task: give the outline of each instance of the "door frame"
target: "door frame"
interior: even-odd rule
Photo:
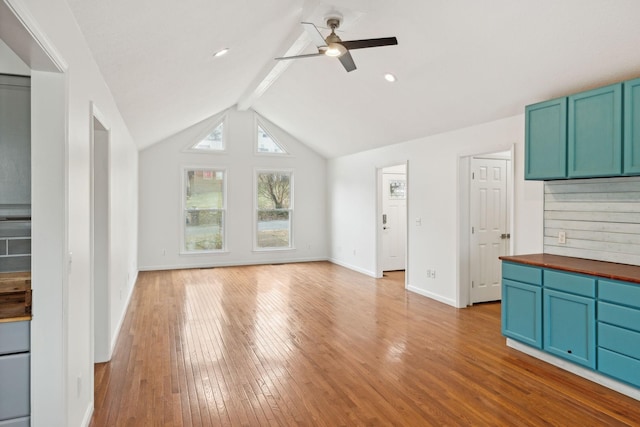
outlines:
[[[459,208],[458,235],[458,258],[457,267],[458,271],[457,294],[458,307],[463,308],[471,305],[471,283],[470,279],[471,263],[471,245],[470,232],[471,222],[470,218],[471,170],[471,158],[478,157],[489,157],[494,154],[507,151],[511,153],[511,159],[507,172],[511,185],[507,190],[509,213],[509,234],[513,235],[514,223],[514,199],[515,177],[514,173],[515,143],[508,146],[499,146],[494,149],[481,152],[459,154],[458,159],[458,204]],[[509,243],[509,253],[513,253],[514,239],[512,238]]]
[[[67,425],[68,401],[68,324],[69,320],[67,309],[72,255],[69,250],[69,198],[68,65],[41,28],[24,2],[17,0],[0,0],[0,39],[19,56],[31,70],[31,153],[32,205],[32,288],[34,292],[33,310],[36,314],[31,321],[30,383],[31,389],[30,402],[32,423],[46,423],[50,425]]]
[[[375,222],[375,242],[376,246],[375,251],[375,278],[383,278],[382,261],[382,222],[383,206],[382,198],[383,170],[390,167],[403,165],[405,166],[406,186],[406,222],[405,257],[405,289],[408,285],[409,269],[409,240],[410,236],[408,231],[409,223],[410,198],[409,167],[409,161],[392,162],[388,164],[380,165],[376,167],[376,186],[375,191],[376,197]]]
[[[112,351],[111,340],[111,308],[110,261],[111,201],[110,192],[111,186],[110,171],[111,161],[110,157],[111,131],[107,120],[92,101],[90,107],[90,245],[90,277],[91,321],[91,359],[96,363],[110,360]],[[96,179],[96,169],[97,153],[105,151],[107,155],[102,166],[106,168],[106,181]],[[106,278],[101,288],[97,290],[95,277],[96,273],[96,263],[104,264],[102,269],[106,271]],[[106,212],[97,212],[95,200],[98,192],[106,192]],[[101,259],[96,259],[96,247],[99,243],[106,246],[106,255]],[[106,140],[96,142],[96,131],[106,132]],[[96,237],[96,228],[101,225],[106,227],[105,235]],[[95,148],[97,144],[107,145],[99,149]]]

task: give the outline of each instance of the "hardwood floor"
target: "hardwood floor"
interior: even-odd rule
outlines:
[[[140,273],[111,363],[96,365],[95,411],[91,426],[159,426],[362,425],[443,426],[526,425],[591,426],[638,425],[640,421],[640,403],[507,347],[500,333],[500,304],[485,304],[459,310],[404,290],[404,277],[402,271],[377,280],[328,263],[315,263],[200,269]]]

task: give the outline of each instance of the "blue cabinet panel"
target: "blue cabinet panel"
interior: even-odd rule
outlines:
[[[628,175],[633,175],[640,174],[640,79],[636,79],[624,83],[624,167],[623,172]]]
[[[598,346],[633,358],[640,359],[640,333],[626,329],[600,322],[598,325]]]
[[[525,179],[555,179],[566,178],[567,174],[567,98],[561,98],[527,106],[525,110]]]
[[[640,332],[640,310],[624,306],[616,305],[601,301],[598,301],[598,320],[604,322]]]
[[[30,348],[30,321],[23,321],[19,322],[14,322],[0,323],[0,355],[23,352],[28,352]]]
[[[561,291],[589,297],[595,297],[596,291],[596,282],[595,277],[552,270],[544,270],[544,275],[543,282],[545,288],[550,288]]]
[[[568,174],[570,178],[622,175],[622,84],[620,83],[569,96],[568,105]]]
[[[626,305],[640,309],[640,285],[636,284],[631,284],[623,282],[602,279],[598,281],[598,296],[599,300],[606,301],[618,304]]]
[[[544,349],[551,353],[576,363],[595,369],[596,365],[595,360],[596,349],[595,330],[595,301],[592,299],[547,289],[544,289],[543,298]]]
[[[30,427],[30,417],[20,417],[22,418],[18,418],[4,421],[0,421],[0,427]]]
[[[599,371],[640,388],[640,360],[619,354],[603,348],[598,348],[598,371]]]
[[[502,262],[502,276],[505,278],[517,281],[540,286],[542,283],[542,269],[535,267],[506,262]]]
[[[14,418],[29,416],[30,412],[29,370],[30,364],[30,358],[28,353],[19,353],[0,357],[0,398],[0,420],[6,420]]]
[[[530,285],[512,281],[508,279],[503,279],[502,300],[502,331],[503,335],[517,340],[534,347],[542,349],[542,290],[539,286]]]

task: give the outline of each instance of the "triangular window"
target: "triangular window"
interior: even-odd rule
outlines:
[[[258,153],[275,154],[287,154],[286,150],[267,132],[258,123],[257,128],[257,146],[256,148]]]
[[[191,147],[192,150],[213,151],[222,151],[225,149],[224,138],[224,120],[211,132],[203,139]]]

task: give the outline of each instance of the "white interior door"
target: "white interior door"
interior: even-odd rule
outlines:
[[[508,206],[507,194],[508,182],[508,160],[472,158],[471,165],[470,219],[472,228],[470,257],[471,303],[501,300],[501,273],[499,256],[507,254],[509,249]]]
[[[384,169],[382,176],[382,253],[381,262],[383,271],[405,270],[406,228],[406,173],[388,172],[388,169]]]

